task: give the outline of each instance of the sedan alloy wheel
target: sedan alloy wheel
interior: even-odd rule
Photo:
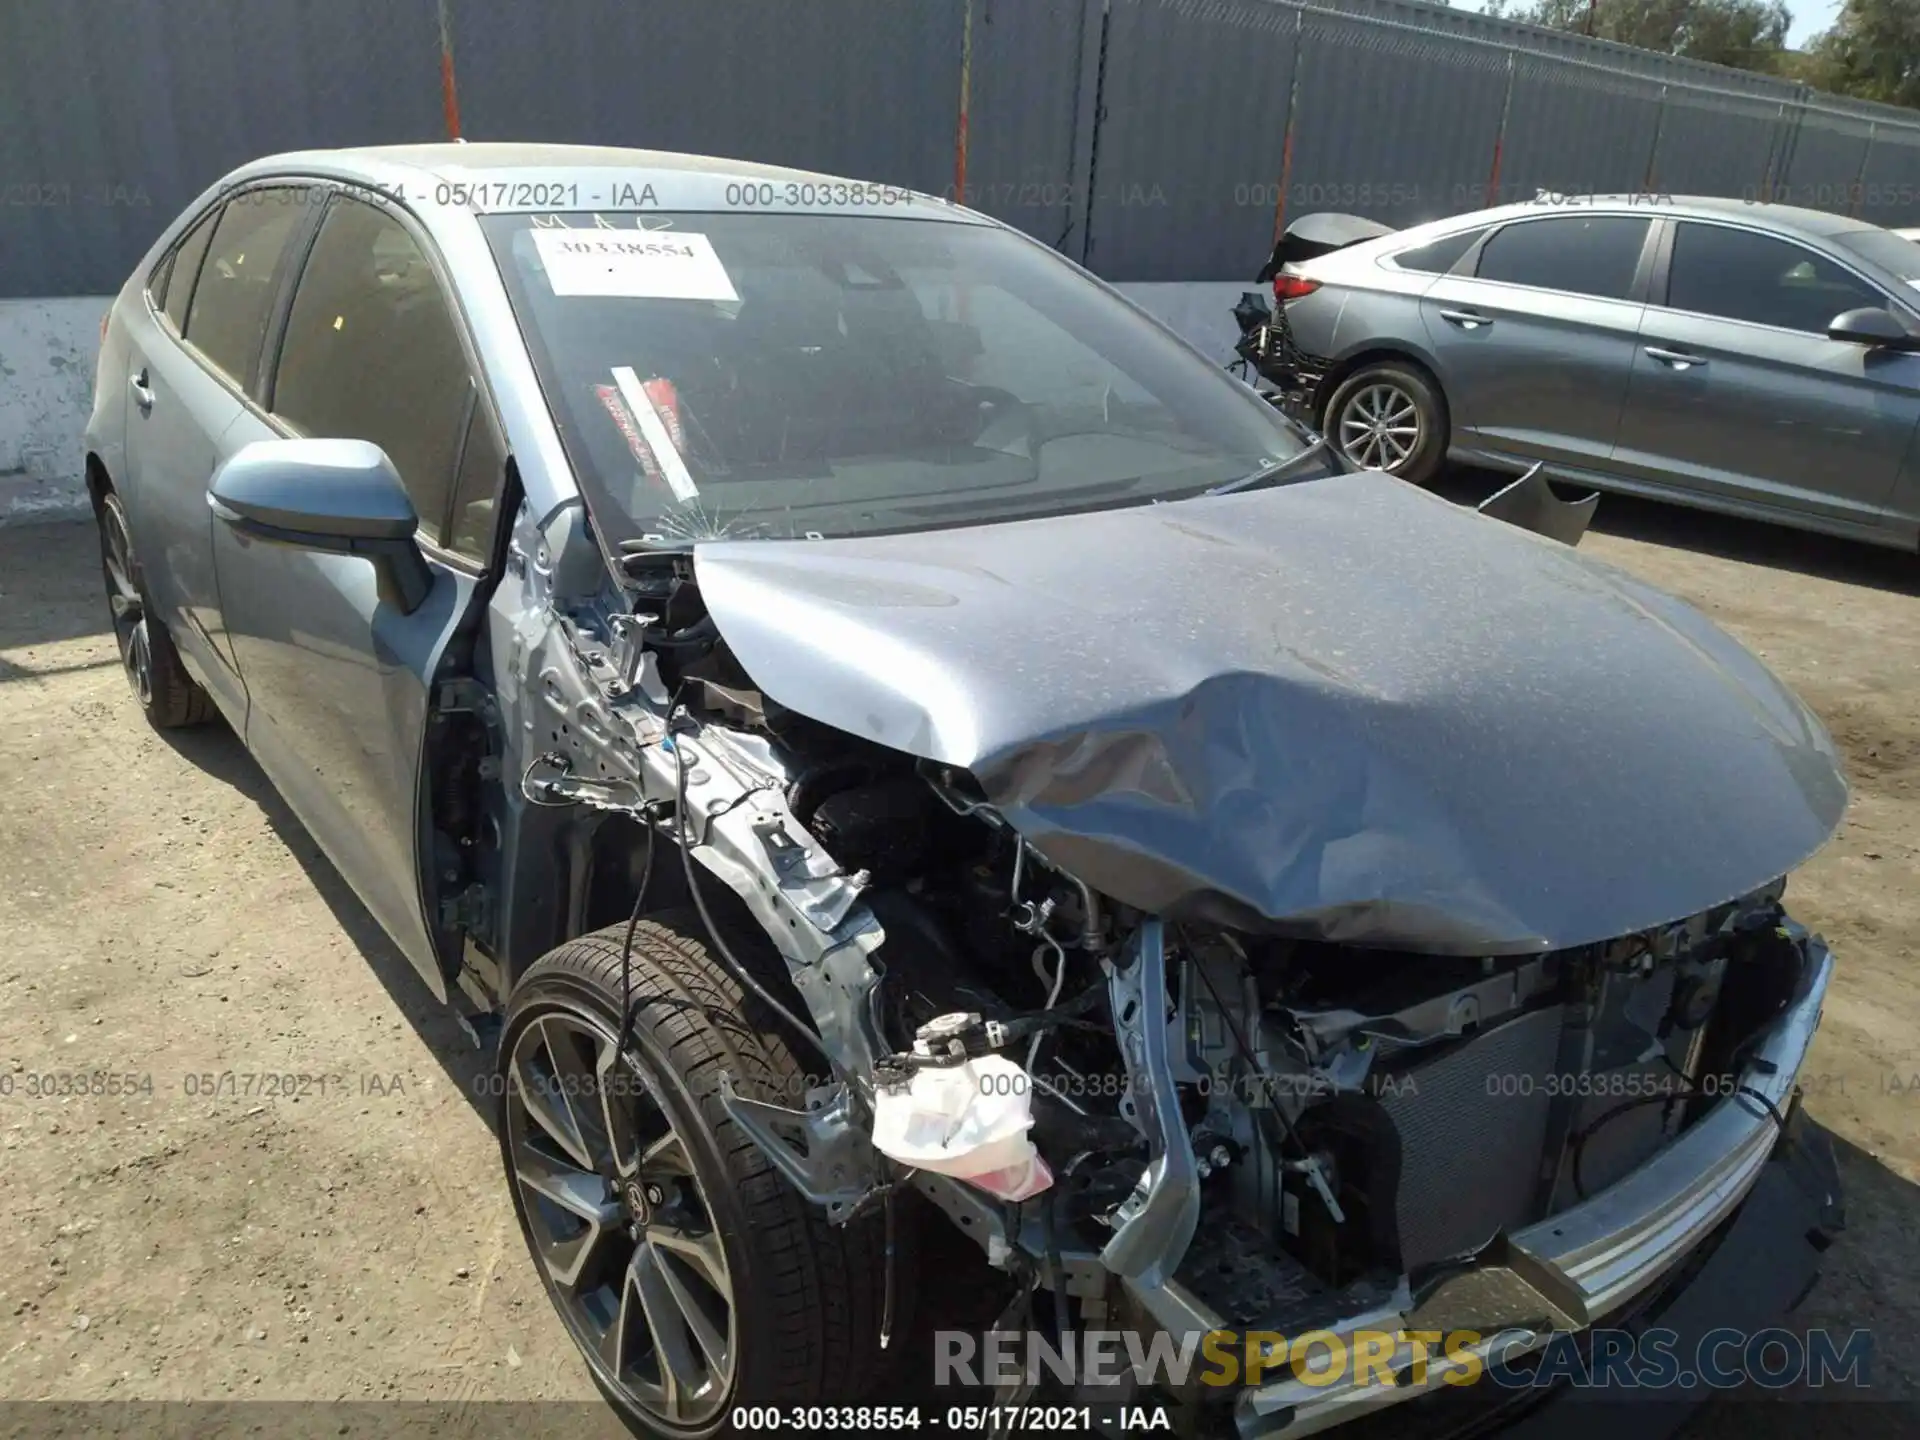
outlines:
[[[1347,400],[1337,419],[1337,442],[1342,452],[1359,467],[1399,473],[1420,447],[1422,428],[1418,405],[1414,397],[1390,381],[1380,380],[1355,391]]]
[[[569,1327],[604,1381],[625,1393],[639,1410],[671,1427],[696,1427],[711,1419],[731,1393],[736,1347],[735,1301],[725,1246],[685,1143],[649,1082],[615,1051],[615,1038],[593,1016],[551,1009],[518,1033],[506,1070],[507,1155],[512,1181],[521,1191],[533,1246]]]

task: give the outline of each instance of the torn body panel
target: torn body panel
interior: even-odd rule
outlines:
[[[503,784],[494,790],[498,857],[488,874],[503,920],[489,955],[474,960],[499,995],[522,969],[568,934],[584,929],[580,894],[588,835],[604,816],[657,825],[664,845],[685,833],[691,858],[734,896],[782,958],[835,1063],[845,1076],[868,1076],[880,1044],[866,1018],[878,973],[867,958],[886,937],[870,913],[856,904],[862,879],[845,875],[789,813],[784,796],[794,777],[760,734],[692,722],[670,732],[673,706],[659,679],[657,660],[635,638],[644,619],[610,578],[577,506],[539,522],[523,507],[516,520],[502,581],[493,598],[489,665],[500,700]],[[741,1120],[790,1176],[809,1149],[833,1154],[832,1182],[802,1187],[840,1219],[880,1183],[871,1148],[846,1118],[850,1098],[843,1083],[809,1111],[792,1111],[785,1129],[813,1137],[797,1150],[781,1142],[780,1107],[756,1096],[727,1097]]]
[[[593,545],[575,516],[557,515],[541,526],[523,509],[493,606],[491,666],[500,676],[501,859],[489,877],[505,899],[499,909],[514,920],[498,936],[500,986],[566,933],[579,931],[578,866],[564,863],[595,816],[617,816],[658,827],[660,844],[682,844],[709,882],[719,881],[782,961],[837,1075],[794,1110],[795,1098],[725,1093],[726,1105],[790,1180],[838,1221],[849,1218],[886,1187],[885,1168],[866,1138],[876,1071],[892,1044],[881,1028],[878,999],[889,933],[868,898],[872,876],[827,852],[816,829],[853,842],[851,809],[831,810],[833,798],[862,792],[845,787],[844,760],[812,764],[761,725],[755,698],[685,672],[686,654],[648,646],[670,601],[664,592],[638,601],[612,585],[588,586],[586,566],[568,580],[569,550]],[[915,1183],[971,1226],[1005,1261],[1036,1236],[941,1176],[919,1175]],[[1134,1091],[1168,1120],[1152,1131],[1155,1151],[1185,1139],[1171,1083],[1155,1087],[1143,1070]],[[1143,1002],[1132,1031],[1147,1042],[1128,1054],[1128,1067],[1166,1044]],[[1075,886],[1079,899],[1077,945],[1099,949],[1091,892]],[[908,913],[903,938],[912,945],[929,935]],[[907,773],[928,808],[943,809],[943,800]],[[1169,1247],[1135,1244],[1145,1266]],[[1121,971],[1139,982],[1148,967],[1136,959]],[[993,817],[969,820],[954,822],[1004,831]],[[1094,1250],[1068,1245],[1066,1251],[1092,1264]],[[1164,992],[1164,970],[1155,968],[1150,991]],[[678,673],[671,691],[662,677],[662,665]],[[1198,1197],[1188,1194],[1188,1229]]]
[[[1598,492],[1590,492],[1579,501],[1564,501],[1555,495],[1544,475],[1544,465],[1537,463],[1518,478],[1480,504],[1477,512],[1571,546],[1577,545],[1591,523],[1599,501]]]
[[[1465,512],[1386,476],[1363,472],[1243,494],[983,528],[859,539],[699,546],[694,561],[704,601],[733,654],[767,697],[826,725],[976,775],[989,802],[1057,868],[1144,911],[1321,939],[1458,954],[1547,951],[1649,928],[1745,893],[1798,865],[1832,833],[1847,798],[1834,750],[1818,720],[1760,664],[1695,611],[1600,562]]]
[[[1319,212],[1300,217],[1292,222],[1277,239],[1269,259],[1256,277],[1262,284],[1271,281],[1287,264],[1304,262],[1349,246],[1394,233],[1393,228],[1381,222],[1359,216],[1334,212]]]

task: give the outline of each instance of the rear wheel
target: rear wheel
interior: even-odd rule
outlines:
[[[871,1384],[879,1361],[884,1233],[876,1216],[837,1229],[788,1185],[719,1104],[719,1077],[730,1072],[736,1090],[792,1108],[804,1104],[803,1070],[774,1022],[711,958],[695,922],[670,916],[636,926],[632,965],[636,1015],[631,1041],[619,1051],[622,924],[563,944],[529,969],[514,990],[499,1045],[500,1141],[516,1213],[550,1296],[600,1386],[631,1426],[675,1440],[699,1440],[725,1428],[734,1406],[849,1402]]]
[[[165,627],[153,616],[145,595],[124,508],[118,495],[109,490],[102,498],[98,512],[103,574],[114,633],[127,679],[149,722],[161,730],[203,723],[214,714],[210,697],[189,677]]]
[[[1388,361],[1366,365],[1338,385],[1327,407],[1324,433],[1350,462],[1361,468],[1383,470],[1416,484],[1426,485],[1438,472],[1448,444],[1446,407],[1430,377],[1410,364]]]

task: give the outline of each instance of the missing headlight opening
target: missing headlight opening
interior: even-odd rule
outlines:
[[[725,966],[826,1056],[832,1074],[796,1095],[728,1073],[726,1111],[803,1195],[844,1226],[917,1192],[956,1222],[1013,1281],[1016,1321],[1044,1331],[1356,1333],[1427,1326],[1498,1338],[1508,1361],[1549,1337],[1635,1314],[1738,1199],[1720,1180],[1752,1177],[1791,1126],[1792,1086],[1831,969],[1826,947],[1786,914],[1784,873],[1825,817],[1779,844],[1777,872],[1704,909],[1609,935],[1566,937],[1605,908],[1569,903],[1559,936],[1475,877],[1446,894],[1336,894],[1290,914],[1209,855],[1123,827],[1132,796],[1176,792],[1187,773],[1167,737],[1214,721],[1195,692],[1145,741],[1147,708],[1003,749],[989,764],[955,764],[951,734],[907,745],[877,712],[864,734],[813,694],[762,690],[762,634],[739,618],[749,601],[818,647],[846,645],[799,581],[775,599],[778,566],[730,568],[733,552],[628,545],[624,586],[541,630],[537,732],[557,742],[525,771],[529,799],[643,817],[684,854],[690,891]],[[1254,1386],[1194,1386],[1172,1398],[1199,1426],[1285,1433],[1292,1380],[1278,1374]],[[981,729],[923,694],[931,724]]]

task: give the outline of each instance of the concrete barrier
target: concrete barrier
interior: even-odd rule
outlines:
[[[88,507],[83,480],[82,436],[92,401],[100,321],[111,297],[0,301],[0,525],[85,515]],[[1249,282],[1123,284],[1117,287],[1222,366],[1230,360],[1237,329],[1230,312],[1242,292],[1255,287]]]
[[[71,517],[88,511],[83,476],[82,436],[92,399],[101,318],[111,300],[105,297],[0,301],[0,524]]]

